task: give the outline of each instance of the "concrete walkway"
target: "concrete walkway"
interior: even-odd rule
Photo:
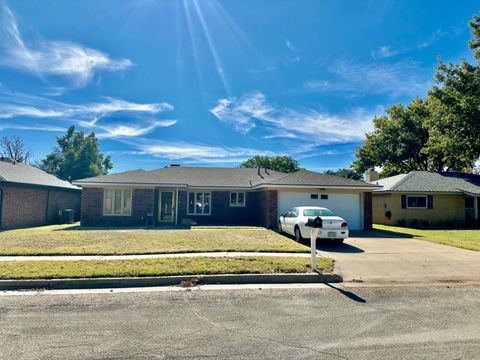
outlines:
[[[354,237],[346,240],[343,246],[329,245],[325,243],[318,244],[317,248],[322,256],[334,258],[335,262],[335,270],[342,275],[344,281],[357,281],[381,283],[410,282],[431,282],[480,281],[480,252],[462,249],[411,238],[394,238]]]
[[[182,253],[160,254],[149,254],[127,255],[50,255],[16,256],[0,256],[0,262],[11,261],[62,261],[85,260],[122,260],[145,259],[170,258],[179,257],[226,257],[249,256],[263,256],[286,257],[310,257],[310,253],[285,253],[263,252],[197,252],[193,253]]]

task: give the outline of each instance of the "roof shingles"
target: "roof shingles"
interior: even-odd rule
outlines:
[[[340,186],[338,187],[358,186],[375,188],[375,185],[335,176],[322,174],[305,170],[290,174],[265,169],[247,168],[194,167],[174,166],[149,171],[141,170],[136,170],[90,178],[78,180],[76,183],[80,185],[97,184],[129,184],[161,185],[165,184],[177,186],[200,187],[219,187],[242,188],[252,188],[259,185],[273,186],[286,185],[317,186]]]
[[[383,186],[382,192],[426,192],[463,193],[480,194],[480,175],[452,172],[437,173],[420,171],[413,171],[407,174],[398,175],[372,182],[373,183]]]
[[[0,160],[0,183],[5,182],[25,184],[61,188],[73,190],[81,190],[76,186],[75,186],[66,181],[61,180],[54,176],[45,172],[38,168],[24,163],[15,163],[11,161],[4,160]]]

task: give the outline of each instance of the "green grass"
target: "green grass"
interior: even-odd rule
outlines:
[[[170,230],[154,228],[129,228],[125,229],[117,228],[84,228],[77,225],[55,225],[34,228],[0,231],[0,255],[97,255],[130,254],[176,253],[185,252],[241,251],[250,252],[260,251],[265,252],[309,252],[309,248],[273,231],[262,228],[220,228],[178,229]]]
[[[72,278],[124,277],[166,276],[181,275],[223,274],[290,273],[300,273],[305,272],[310,259],[297,257],[275,257],[271,256],[253,257],[197,257],[130,260],[72,261],[13,261],[0,263],[0,279],[33,279]],[[333,272],[333,260],[329,258],[318,257],[318,270],[322,272]]]
[[[394,235],[414,237],[418,239],[461,248],[480,251],[480,230],[429,230],[400,227],[381,225],[374,225],[374,229],[382,232],[389,233],[386,235]]]

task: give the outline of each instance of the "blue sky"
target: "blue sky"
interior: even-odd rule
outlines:
[[[372,119],[394,103],[407,102],[416,96],[424,96],[431,85],[438,55],[445,60],[472,59],[467,44],[470,34],[467,24],[472,15],[480,12],[478,1],[322,1],[243,0],[219,1],[200,0],[156,1],[150,0],[0,1],[0,135],[19,135],[33,151],[36,160],[43,158],[55,144],[55,140],[70,124],[87,132],[94,131],[100,137],[101,151],[111,154],[115,171],[140,168],[158,168],[171,163],[208,166],[236,166],[243,160],[257,154],[290,155],[300,160],[303,167],[319,171],[349,166],[366,132],[372,130]]]

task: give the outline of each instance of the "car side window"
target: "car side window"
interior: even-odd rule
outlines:
[[[299,213],[299,210],[297,209],[295,209],[292,211],[293,213],[292,217],[298,217]]]

